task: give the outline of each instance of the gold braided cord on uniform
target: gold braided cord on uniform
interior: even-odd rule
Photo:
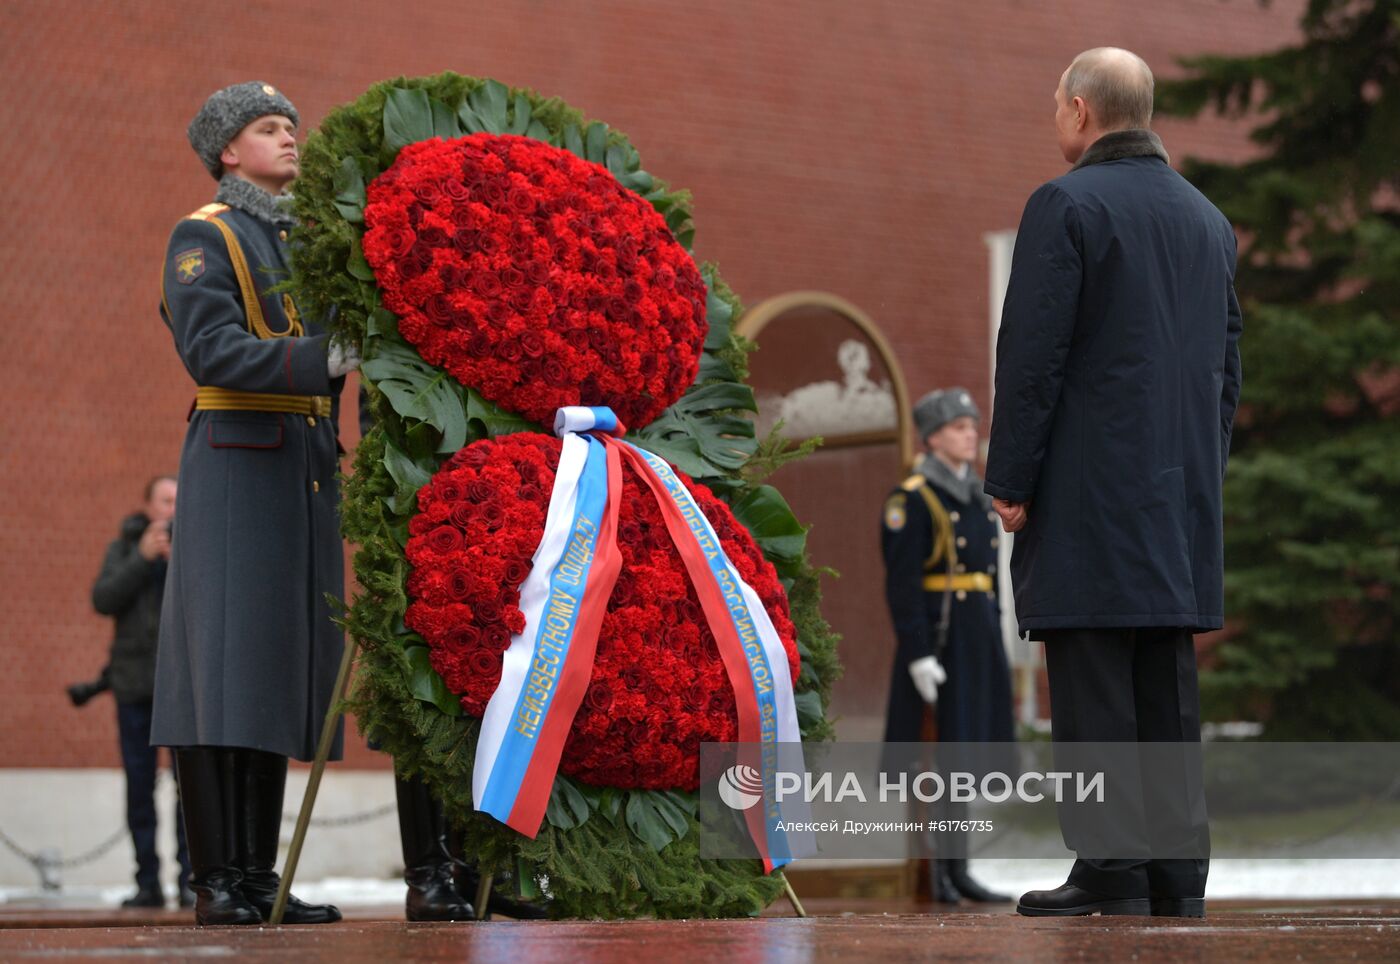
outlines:
[[[289,312],[289,322],[286,330],[279,332],[272,331],[266,322],[245,254],[233,230],[217,216],[230,209],[225,205],[216,203],[204,206],[189,216],[187,220],[198,220],[213,224],[224,237],[238,281],[245,307],[249,329],[260,339],[267,339],[304,335],[304,328],[298,316]],[[285,297],[284,305],[290,304],[290,297]]]
[[[933,550],[924,565],[925,571],[932,571],[946,552],[948,556],[948,571],[952,572],[956,568],[957,556],[952,522],[946,510],[922,474],[915,474],[906,479],[901,487],[907,491],[917,491],[928,507],[934,521],[935,535]]]

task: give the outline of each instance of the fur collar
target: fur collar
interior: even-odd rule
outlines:
[[[220,181],[215,201],[240,210],[258,219],[272,224],[290,226],[297,222],[290,209],[292,194],[274,196],[252,183],[234,174],[225,174]]]
[[[1106,133],[1087,148],[1071,170],[1076,170],[1089,165],[1133,157],[1155,156],[1170,164],[1170,159],[1159,137],[1152,131],[1145,129],[1127,129]]]
[[[983,482],[971,465],[962,476],[957,475],[940,458],[928,452],[921,459],[914,470],[921,474],[937,487],[950,495],[959,502],[970,505],[981,495]]]

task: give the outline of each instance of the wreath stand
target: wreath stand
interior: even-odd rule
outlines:
[[[333,692],[333,697],[324,721],[318,746],[283,869],[279,886],[268,923],[278,927],[282,922],[291,886],[294,878],[321,780],[329,755],[337,724],[343,713],[342,708],[354,659],[358,651],[358,643],[353,641],[346,643]],[[493,881],[492,875],[486,874],[481,876],[476,896],[475,912],[478,920],[484,919]],[[783,879],[785,893],[797,916],[804,919],[808,916],[785,873]]]

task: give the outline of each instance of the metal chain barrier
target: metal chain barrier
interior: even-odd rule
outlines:
[[[392,802],[363,812],[340,816],[330,817],[311,818],[310,825],[316,827],[335,828],[361,824],[382,818],[397,811],[397,802]],[[281,822],[293,824],[297,821],[298,814],[294,813],[283,813]]]

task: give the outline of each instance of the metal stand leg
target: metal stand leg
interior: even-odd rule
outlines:
[[[808,916],[793,888],[788,877],[783,873],[783,881],[786,894],[796,913],[799,918],[807,918]]]
[[[353,661],[358,649],[358,643],[351,642],[346,644],[330,704],[322,729],[316,757],[312,767],[275,901],[268,923],[275,926],[281,924],[292,882],[294,877],[322,776],[329,755],[347,686]]]

